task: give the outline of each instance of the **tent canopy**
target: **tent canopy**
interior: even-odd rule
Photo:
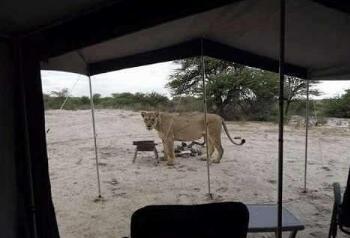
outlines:
[[[120,27],[126,33],[89,46],[58,55],[54,48],[42,63],[42,69],[60,70],[92,75],[120,69],[200,55],[202,43],[205,55],[278,72],[279,0],[244,0],[238,1],[223,2],[224,6],[213,6],[216,8],[201,11],[194,14],[148,26],[139,30],[134,30],[137,24],[143,24],[136,19],[131,19],[133,24],[127,25],[123,22],[114,24],[113,31],[119,31]],[[318,1],[296,0],[287,2],[286,27],[286,73],[303,78],[322,79],[347,79],[350,74],[350,52],[347,48],[350,41],[350,16],[348,12],[338,10],[322,4]],[[206,4],[198,2],[199,6]],[[136,5],[131,9],[136,10]]]
[[[41,55],[43,69],[59,70],[92,75],[115,70],[199,55],[202,41],[205,55],[248,65],[273,71],[278,71],[278,52],[279,0],[229,0],[207,1],[194,0],[186,1],[167,1],[163,3],[149,1],[123,0],[116,1],[107,0],[49,1],[37,0],[35,6],[28,1],[14,0],[4,0],[5,4],[0,9],[0,39],[19,35],[29,37],[37,42],[42,50]],[[286,52],[286,73],[303,78],[324,79],[347,79],[350,74],[350,52],[347,48],[350,41],[350,4],[346,1],[314,0],[287,1]]]

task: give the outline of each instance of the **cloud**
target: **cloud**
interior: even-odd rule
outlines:
[[[329,98],[338,96],[342,95],[345,91],[346,89],[350,89],[350,81],[346,81],[342,80],[343,81],[337,80],[333,80],[335,81],[321,81],[315,88],[319,89],[323,94],[315,98]]]
[[[98,75],[92,77],[92,83],[93,93],[98,93],[104,96],[108,96],[113,93],[128,92],[136,93],[137,92],[157,92],[166,95],[170,94],[168,90],[165,86],[168,81],[169,76],[177,67],[176,63],[169,62],[162,63],[116,71]],[[75,96],[89,96],[89,86],[87,77],[78,74],[54,71],[42,71],[42,78],[43,92],[48,93],[60,90],[64,88],[68,88],[70,93]]]

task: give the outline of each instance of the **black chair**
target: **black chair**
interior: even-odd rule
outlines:
[[[346,234],[350,235],[350,169],[349,172],[346,189],[345,190],[343,198],[342,197],[341,191],[339,183],[335,183],[333,184],[334,194],[334,203],[329,234],[328,238],[334,238],[337,236],[338,228],[338,226],[340,230]]]
[[[249,212],[247,208],[243,203],[233,202],[225,202],[221,203],[216,203],[196,205],[157,205],[147,206],[138,210],[132,215],[131,222],[131,238],[245,238],[247,234],[249,218]]]

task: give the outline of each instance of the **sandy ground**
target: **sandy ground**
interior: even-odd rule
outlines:
[[[134,152],[133,140],[151,139],[159,142],[156,132],[150,132],[145,129],[141,116],[136,112],[113,110],[97,110],[96,117],[100,163],[101,186],[103,201],[95,201],[97,194],[96,170],[92,135],[91,116],[89,111],[46,111],[46,126],[49,131],[47,135],[51,183],[54,202],[61,236],[65,238],[97,237],[106,238],[128,236],[131,213],[142,206],[153,204],[194,204],[210,202],[205,194],[208,193],[206,163],[194,157],[188,158],[177,158],[175,167],[167,167],[163,161],[159,166],[155,166],[152,152],[140,154],[135,164],[131,163]],[[349,163],[349,152],[350,132],[348,128],[336,128],[324,127],[310,130],[308,180],[308,193],[302,194],[304,170],[304,129],[286,127],[285,138],[285,148],[284,205],[294,213],[305,223],[306,229],[298,234],[298,237],[327,237],[333,199],[331,183],[337,181],[345,185]],[[239,123],[227,123],[232,136],[243,136],[248,142],[243,146],[235,146],[230,143],[225,135],[222,136],[225,153],[221,163],[211,165],[211,188],[214,195],[214,201],[241,201],[247,203],[275,203],[277,198],[277,125],[270,123],[257,123],[253,122]],[[247,237],[274,237],[273,234],[251,234]]]

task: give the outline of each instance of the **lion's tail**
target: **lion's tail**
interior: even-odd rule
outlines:
[[[231,137],[228,131],[228,129],[224,121],[225,120],[222,120],[222,124],[225,132],[227,136],[232,143],[236,145],[242,145],[246,142],[245,139],[241,139],[240,137],[234,137],[234,139],[239,139],[241,140],[240,143],[235,142]]]

